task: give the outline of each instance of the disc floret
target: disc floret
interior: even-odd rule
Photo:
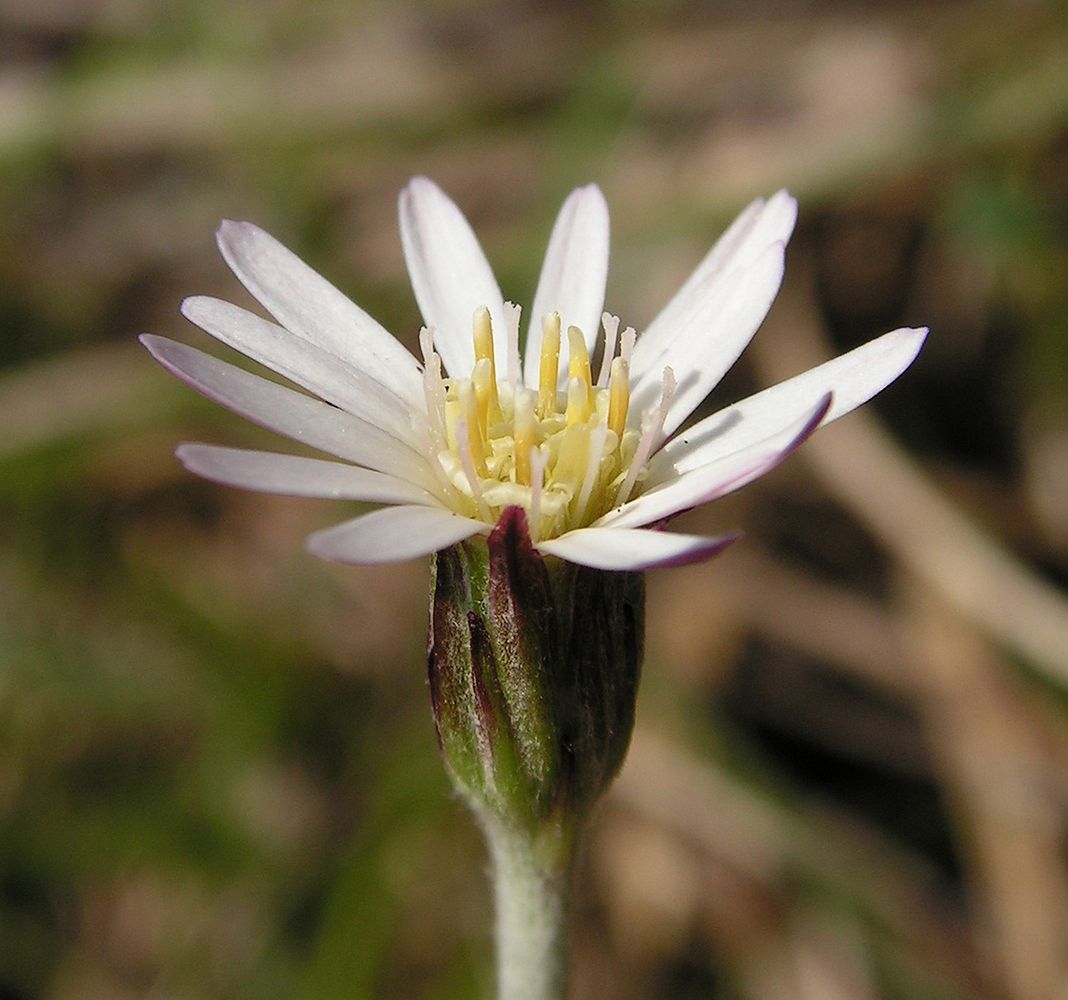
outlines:
[[[499,378],[490,311],[482,306],[474,312],[472,331],[475,360],[469,377],[446,377],[433,346],[433,332],[425,327],[421,335],[430,458],[450,506],[458,513],[495,524],[505,508],[517,505],[525,510],[533,540],[545,540],[591,524],[633,493],[663,427],[654,415],[664,410],[667,398],[638,424],[631,420],[629,364],[636,335],[630,327],[617,339],[619,319],[603,315],[604,347],[598,380],[593,379],[591,361],[583,331],[574,325],[566,329],[566,380],[559,377],[562,334],[560,313],[552,312],[543,318],[537,389],[524,387],[511,360],[518,355],[518,308],[508,308],[509,371]],[[674,383],[669,371],[665,371],[665,390]]]

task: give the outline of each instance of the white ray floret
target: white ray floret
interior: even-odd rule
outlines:
[[[502,358],[506,357],[504,302],[497,282],[474,233],[457,206],[428,178],[416,177],[402,192],[399,199],[399,213],[401,240],[413,290],[426,324],[435,330],[435,343],[447,371],[456,374],[470,372],[474,359],[471,340],[471,321],[474,310],[486,307],[492,318],[496,353]]]
[[[251,223],[224,221],[218,230],[217,241],[225,260],[250,293],[289,331],[343,360],[357,363],[364,372],[410,404],[418,399],[419,378],[416,360],[380,325],[342,293],[285,247]]]
[[[784,248],[796,220],[796,202],[785,192],[751,204],[725,233],[641,336],[603,310],[608,259],[609,214],[601,190],[589,184],[567,198],[552,231],[520,361],[520,308],[505,301],[474,233],[457,206],[431,180],[416,177],[399,196],[401,239],[412,284],[426,325],[419,336],[422,364],[352,301],[272,238],[249,223],[226,222],[218,232],[219,247],[234,272],[277,322],[207,296],[186,299],[183,314],[213,336],[307,391],[295,391],[174,341],[146,335],[141,340],[164,367],[210,398],[255,422],[330,456],[331,460],[190,443],[177,454],[189,470],[220,483],[260,491],[376,504],[380,507],[309,538],[310,552],[339,562],[382,563],[423,556],[492,529],[506,507],[523,506],[532,541],[543,554],[603,570],[641,570],[708,559],[738,536],[698,537],[659,530],[675,515],[739,488],[776,466],[820,426],[851,411],[895,379],[915,358],[927,330],[898,330],[677,431],[739,356],[763,320],[782,281]],[[601,348],[596,382],[590,363]]]
[[[540,362],[542,318],[552,312],[559,314],[563,331],[573,326],[583,332],[589,354],[594,352],[604,302],[609,252],[609,220],[607,204],[599,188],[591,184],[574,191],[564,203],[552,232],[527,325],[525,370],[528,374],[528,385],[535,386]]]
[[[396,562],[419,557],[450,546],[484,530],[485,525],[439,508],[411,505],[386,507],[311,535],[307,544],[309,551],[328,560],[345,563],[368,564]]]
[[[434,505],[434,497],[428,491],[397,477],[350,464],[292,455],[191,443],[179,446],[175,453],[187,469],[203,477],[223,484],[261,492],[326,499],[341,499],[373,503]]]
[[[413,444],[416,440],[410,421],[410,406],[363,370],[292,334],[284,328],[232,304],[208,297],[196,296],[183,301],[181,311],[185,317],[224,343],[327,401],[378,427],[407,444]]]
[[[433,488],[429,467],[424,458],[379,428],[345,411],[252,374],[189,346],[160,337],[144,335],[141,342],[164,367],[209,398],[260,425],[324,452],[374,470],[399,476],[428,489]]]

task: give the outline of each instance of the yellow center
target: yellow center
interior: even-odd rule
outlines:
[[[498,381],[489,311],[482,307],[475,312],[473,335],[476,360],[470,378],[442,378],[439,360],[425,332],[426,386],[432,456],[450,504],[457,512],[494,524],[504,508],[515,505],[525,507],[533,540],[547,539],[590,524],[630,494],[648,457],[645,428],[627,427],[630,389],[627,355],[633,343],[633,330],[624,334],[625,351],[602,368],[601,385],[593,382],[589,353],[581,330],[574,326],[567,328],[568,376],[565,391],[558,391],[557,380],[561,342],[560,315],[552,313],[544,320],[537,391],[518,385],[514,375]],[[604,350],[615,351],[615,325]]]

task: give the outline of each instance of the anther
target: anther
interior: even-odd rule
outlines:
[[[588,384],[580,377],[576,376],[569,379],[567,397],[566,420],[567,426],[588,422],[591,413],[590,400],[590,390]]]
[[[476,361],[472,375],[472,382],[474,390],[479,434],[484,444],[489,442],[489,427],[491,416],[497,416],[492,411],[496,394],[496,384],[493,380],[493,368],[492,363],[489,359],[483,358]]]
[[[629,378],[629,363],[621,357],[617,357],[612,362],[609,383],[609,405],[607,421],[608,428],[616,434],[618,440],[622,440],[628,414],[630,393]]]
[[[596,427],[590,436],[588,453],[586,457],[586,468],[584,477],[574,510],[574,519],[581,524],[585,518],[587,509],[591,495],[600,475],[601,462],[609,429],[602,423],[598,423]]]
[[[475,310],[473,318],[473,337],[476,362],[476,371],[480,363],[488,361],[489,376],[488,374],[489,408],[494,416],[499,415],[499,403],[497,395],[497,381],[491,316],[487,306],[480,306]]]
[[[556,413],[556,392],[559,363],[561,324],[559,313],[554,312],[546,315],[543,321],[543,328],[540,360],[538,414],[544,419]]]
[[[581,330],[576,326],[568,326],[569,369],[569,379],[580,378],[588,388],[592,390],[592,379],[589,353]]]
[[[465,419],[459,419],[456,429],[457,439],[457,448],[462,468],[470,486],[472,495],[481,517],[488,522],[492,519],[490,510],[485,501],[481,487],[472,452],[472,437]]]
[[[589,453],[589,441],[590,435],[585,428],[579,425],[570,425],[562,432],[552,473],[552,481],[556,486],[563,487],[572,498],[579,490],[585,475],[587,458]]]
[[[614,506],[618,507],[628,500],[639,475],[658,444],[666,418],[677,385],[672,368],[666,366],[663,371],[661,397],[657,406],[646,413],[641,421],[642,433],[628,472],[616,496]]]
[[[531,447],[529,454],[529,461],[531,472],[531,495],[530,506],[528,510],[528,528],[532,542],[540,541],[541,527],[541,504],[546,462],[545,455],[539,447]]]
[[[514,388],[518,383],[520,379],[519,342],[519,330],[521,310],[520,306],[514,303],[506,302],[504,307],[507,330],[507,340],[506,377],[509,384]]]
[[[492,322],[489,310],[486,306],[480,306],[473,313],[473,340],[476,359],[489,359],[492,363],[494,356],[494,350],[492,330]]]
[[[522,485],[531,485],[531,473],[530,456],[536,440],[537,421],[535,413],[535,394],[529,390],[521,390],[516,393],[514,412],[513,439],[515,470],[515,482]]]
[[[472,383],[464,379],[459,386],[460,418],[456,428],[457,445],[462,454],[464,447],[468,449],[475,470],[481,475],[486,474],[485,459],[486,454],[485,443],[481,432],[476,394]]]

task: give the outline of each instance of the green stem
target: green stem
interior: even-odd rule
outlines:
[[[568,867],[547,870],[538,860],[530,839],[522,832],[487,823],[486,830],[492,857],[496,904],[496,935],[498,982],[498,1000],[564,1000],[567,988],[567,909],[570,871]]]

